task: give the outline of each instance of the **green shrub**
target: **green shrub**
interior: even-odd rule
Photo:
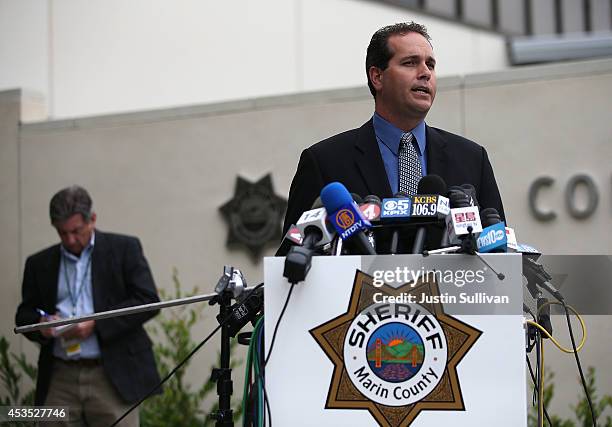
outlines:
[[[37,374],[37,368],[27,361],[24,353],[17,355],[9,350],[10,344],[3,335],[0,339],[0,378],[3,386],[0,401],[0,406],[29,406],[34,405],[34,400],[35,390],[34,386]],[[21,422],[19,423],[3,423],[3,426],[34,426],[34,422]],[[27,391],[22,393],[22,388],[27,385]],[[25,380],[24,375],[29,380]]]
[[[185,371],[189,365],[189,361],[164,384],[163,393],[147,399],[141,407],[141,427],[156,427],[179,426],[186,427],[208,425],[214,425],[214,420],[209,418],[208,414],[216,410],[217,404],[208,409],[204,409],[204,401],[211,392],[216,392],[216,384],[208,380],[198,386],[190,386],[185,380]],[[197,344],[192,339],[191,333],[193,328],[202,318],[202,309],[209,306],[201,304],[185,305],[162,311],[147,327],[154,341],[154,351],[158,369],[163,378],[190,353]],[[173,270],[174,295],[168,295],[160,289],[160,296],[162,300],[182,298],[192,296],[198,293],[197,287],[185,295],[182,291],[177,271]],[[237,408],[234,413],[234,420],[239,419],[242,409],[237,401],[233,406]],[[231,367],[235,368],[241,361],[233,361]],[[231,351],[235,348],[236,342],[232,341]],[[201,351],[207,351],[206,345]]]
[[[593,425],[588,402],[584,393],[580,393],[578,403],[570,406],[574,413],[574,419],[563,419],[548,412],[552,423],[552,427],[592,427]],[[585,378],[587,386],[598,422],[598,426],[605,427],[612,427],[612,418],[606,415],[605,424],[601,416],[608,407],[612,408],[612,396],[608,395],[603,395],[600,400],[597,395],[597,391],[595,381],[595,368],[589,367]],[[545,369],[544,395],[543,398],[545,407],[548,408],[551,401],[554,396],[554,374],[549,370]],[[531,427],[538,427],[537,405],[529,407],[528,418],[528,425]],[[544,425],[549,425],[545,418]]]

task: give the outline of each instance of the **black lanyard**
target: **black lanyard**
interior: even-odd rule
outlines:
[[[85,280],[89,271],[91,263],[92,254],[90,254],[85,271],[82,277],[80,282],[80,286],[77,287],[78,271],[75,263],[75,288],[76,296],[72,291],[68,275],[66,259],[66,255],[63,256],[64,276],[70,299],[72,306],[72,316],[76,316],[76,310],[78,301],[83,291]]]

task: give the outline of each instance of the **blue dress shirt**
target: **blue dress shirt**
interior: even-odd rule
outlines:
[[[59,247],[61,252],[56,309],[56,314],[62,318],[85,315],[94,313],[91,275],[91,262],[95,238],[95,232],[93,232],[89,244],[78,257],[65,250],[63,246]],[[72,357],[70,359],[81,358],[87,358],[91,359],[100,357],[100,348],[95,332],[80,343],[81,347],[80,355]],[[60,339],[56,338],[53,351],[54,356],[64,359],[69,359],[65,351],[60,344]]]
[[[401,137],[405,132],[387,121],[375,112],[373,116],[373,124],[375,133],[379,148],[392,192],[395,195],[398,191],[399,184],[398,173],[398,153]],[[413,142],[420,159],[423,176],[427,175],[426,140],[425,122],[421,121],[414,129],[410,130],[414,137]]]

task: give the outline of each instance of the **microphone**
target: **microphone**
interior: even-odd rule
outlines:
[[[478,253],[503,253],[507,252],[507,243],[506,228],[497,210],[493,208],[485,208],[480,213],[483,229],[477,240]]]
[[[470,206],[475,206],[479,207],[478,201],[477,199],[475,187],[471,184],[462,184],[460,187],[463,191],[469,197],[470,201]]]
[[[526,244],[519,243],[517,246],[517,252],[521,253],[524,257],[525,256],[529,257],[535,261],[536,260],[543,254],[536,248]]]
[[[318,196],[313,203],[313,206],[312,204],[311,209],[314,209],[323,207],[323,205],[320,196]]]
[[[284,266],[283,276],[287,278],[290,283],[298,283],[305,280],[311,266],[312,257],[316,249],[325,245],[331,242],[334,236],[334,232],[326,222],[327,213],[325,207],[319,207],[305,212],[299,217],[296,227],[302,237],[302,242],[301,246],[293,246],[287,254]],[[314,202],[313,206],[317,206],[319,199]]]
[[[368,195],[363,199],[363,203],[359,205],[359,209],[360,209],[364,217],[373,225],[379,222],[380,219],[382,203],[379,197],[375,195]],[[375,235],[373,229],[366,230],[366,234],[370,243],[375,250],[377,249]]]
[[[478,202],[477,200],[475,187],[471,184],[464,184],[458,185],[448,187],[448,191],[451,192],[462,194],[466,197],[466,200],[469,206],[478,206]]]
[[[276,256],[282,256],[287,254],[292,247],[297,245],[300,246],[302,245],[304,236],[302,235],[300,231],[295,224],[292,224],[284,235],[279,247],[276,253]]]
[[[516,235],[514,229],[506,226],[505,230],[508,241],[508,252],[520,253],[524,256],[529,257],[535,261],[543,254],[540,250],[534,247],[527,244],[517,242]]]
[[[359,194],[355,193],[350,193],[351,197],[356,204],[357,202],[357,205],[361,205],[364,201],[364,200]]]
[[[374,195],[368,195],[363,199],[363,203],[359,205],[360,210],[366,219],[372,223],[378,222],[380,220],[382,209],[382,204],[381,200],[378,196]]]
[[[356,255],[377,255],[363,231],[371,227],[370,222],[364,217],[359,208],[344,185],[338,182],[332,182],[324,187],[321,192],[321,200],[328,213],[328,217],[341,239],[351,246]]]
[[[443,179],[437,175],[432,174],[422,177],[418,184],[417,194],[412,197],[412,218],[420,217],[423,218],[440,219],[444,218],[448,213],[449,207],[449,200],[440,194],[447,194],[447,186]],[[427,227],[424,225],[418,225],[412,249],[412,254],[421,254],[425,246]],[[444,217],[440,218],[439,213]],[[440,208],[443,208],[443,213]]]
[[[470,202],[469,198],[460,186],[450,186],[448,192],[448,196],[451,209],[452,208],[470,207]],[[452,233],[448,226],[448,219],[450,219],[450,211],[447,217],[447,226],[444,232],[440,243],[440,247],[443,248],[459,243],[456,238],[451,244],[451,235]]]
[[[302,245],[311,249],[315,249],[317,247],[321,247],[331,242],[335,233],[332,227],[326,222],[327,212],[323,206],[315,209],[312,209],[303,213],[298,220],[296,226],[302,235],[304,236]]]
[[[475,202],[471,196],[465,193],[461,187],[453,187],[449,190],[450,212],[446,219],[446,229],[449,243],[462,245],[461,251],[465,253],[475,254],[476,242],[474,237],[474,233],[478,233],[482,231],[482,227],[478,207],[471,204]]]
[[[544,269],[542,265],[535,261],[542,255],[537,248],[524,244],[516,244],[517,248],[510,251],[522,254],[522,272],[527,281],[526,288],[535,300],[537,305],[537,322],[544,327],[551,336],[553,333],[553,328],[550,319],[550,307],[548,304],[548,299],[542,296],[542,292],[538,289],[543,289],[553,296],[559,301],[563,303],[564,299],[560,292],[551,285],[550,281],[552,278]],[[542,337],[547,339],[547,336]]]
[[[293,245],[302,245],[304,237],[299,228],[294,224],[292,224],[285,235],[281,244],[284,244],[286,241],[291,243]]]
[[[501,217],[498,212],[495,208],[485,208],[480,211],[480,216],[483,227],[487,227],[501,222]]]
[[[292,224],[284,235],[278,250],[277,251],[276,256],[279,256],[283,254],[287,254],[292,246],[299,245],[299,246],[303,245],[304,236],[302,232],[303,228],[301,229],[294,224]],[[311,210],[322,207],[322,203],[320,197],[317,197],[313,203]]]
[[[406,221],[410,218],[412,202],[408,194],[401,191],[396,193],[393,198],[385,198],[382,202],[382,209],[380,218],[383,223],[400,223]],[[394,228],[391,235],[390,254],[397,254],[399,242],[399,230]]]
[[[508,249],[513,251],[516,252],[518,251],[518,245],[515,232],[513,228],[507,227],[505,229],[507,240],[507,245]]]
[[[550,282],[553,278],[544,270],[543,266],[527,256],[523,256],[523,274],[527,279],[529,289],[529,284],[535,283],[536,285],[545,290],[556,298],[560,302],[564,301],[563,297],[560,293]]]
[[[473,206],[470,197],[458,186],[450,186],[448,193],[448,197],[450,201],[451,209],[456,208],[460,208]]]

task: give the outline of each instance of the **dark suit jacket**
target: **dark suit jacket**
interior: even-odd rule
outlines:
[[[372,194],[382,198],[393,197],[376,138],[372,121],[371,119],[359,128],[347,131],[331,137],[312,146],[302,152],[294,179],[291,184],[283,234],[285,234],[291,224],[295,224],[304,211],[311,209],[312,204],[326,184],[335,181],[343,183],[350,192],[364,196]],[[439,175],[448,186],[468,183],[474,185],[481,208],[496,208],[504,220],[503,205],[487,153],[483,147],[463,137],[435,128],[426,126],[427,173]]]
[[[138,238],[96,231],[91,269],[94,310],[98,312],[159,301],[152,276]],[[154,359],[151,342],[143,328],[142,324],[158,312],[148,312],[139,314],[95,321],[95,331],[100,347],[103,367],[111,382],[125,401],[131,403],[141,398],[160,381]],[[17,310],[16,325],[37,323],[40,317],[35,308],[51,313],[56,313],[57,290],[60,261],[60,244],[42,250],[26,260],[22,288],[22,301]],[[28,338],[41,344],[36,391],[36,405],[43,405],[47,394],[53,368],[53,339],[46,339],[38,332],[27,334]]]

